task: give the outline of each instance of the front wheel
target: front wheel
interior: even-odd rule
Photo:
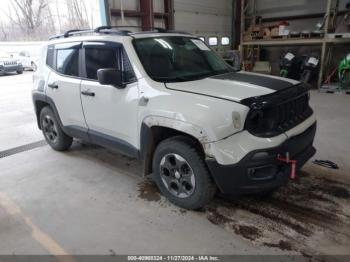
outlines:
[[[72,137],[69,136],[65,134],[58,123],[57,119],[54,114],[51,108],[49,107],[45,107],[41,110],[40,117],[40,123],[42,131],[47,142],[54,150],[60,151],[64,151],[70,148],[71,145],[73,140]]]
[[[166,140],[160,143],[155,151],[153,161],[153,177],[158,187],[164,196],[168,198],[174,204],[183,208],[194,210],[199,209],[206,205],[213,197],[216,191],[216,187],[212,180],[209,172],[205,164],[203,159],[197,150],[189,143],[179,137],[175,137]]]
[[[19,70],[15,72],[17,72],[17,74],[22,74],[23,72],[23,70]]]

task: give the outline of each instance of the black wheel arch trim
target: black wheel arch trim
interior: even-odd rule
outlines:
[[[32,95],[36,115],[37,119],[38,128],[41,129],[40,122],[40,112],[37,106],[38,101],[42,102],[50,106],[57,120],[59,125],[66,134],[72,137],[78,138],[104,147],[116,152],[121,153],[139,159],[139,150],[132,145],[125,141],[90,129],[78,126],[64,126],[61,120],[56,106],[53,100],[49,97],[43,93],[33,92]]]
[[[66,134],[72,137],[79,138],[92,143],[102,146],[111,150],[115,152],[121,153],[127,155],[143,162],[143,174],[148,175],[151,168],[151,161],[146,161],[152,158],[152,154],[155,148],[154,139],[155,134],[152,133],[152,128],[143,122],[140,129],[140,149],[138,149],[129,143],[123,140],[101,133],[97,131],[77,126],[64,126],[61,120],[56,106],[53,100],[49,97],[43,93],[37,92],[33,92],[32,96],[34,104],[38,127],[40,128],[40,112],[38,107],[37,109],[37,102],[39,101],[44,103],[50,106],[54,113],[59,125]],[[174,129],[173,132],[180,132]],[[187,134],[187,135],[192,137],[191,135]]]
[[[152,164],[153,154],[158,144],[162,141],[168,138],[173,137],[181,137],[182,140],[192,145],[201,153],[205,156],[203,145],[201,143],[197,138],[192,135],[169,127],[158,125],[153,126],[149,126],[144,122],[142,122],[140,130],[140,145],[139,158],[143,163],[143,174],[148,175],[152,173]]]
[[[60,127],[66,134],[73,137],[77,137],[83,139],[88,140],[88,137],[87,133],[88,129],[76,126],[64,126],[61,120],[56,106],[53,100],[49,97],[43,93],[35,92],[33,92],[32,95],[35,111],[37,119],[38,128],[41,129],[40,120],[40,108],[37,107],[37,101],[42,102],[50,106],[57,120]]]

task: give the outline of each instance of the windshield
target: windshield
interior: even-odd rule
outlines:
[[[196,80],[216,75],[230,72],[234,70],[221,58],[219,58],[201,39],[178,36],[171,36],[169,37],[145,38],[134,40],[134,45],[140,59],[147,73],[153,80],[161,82],[175,82]]]
[[[2,50],[0,50],[0,57],[3,58],[10,58],[10,55],[6,52]]]

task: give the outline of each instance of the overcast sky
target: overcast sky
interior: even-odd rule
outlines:
[[[99,0],[83,0],[86,4],[87,12],[89,15],[89,21],[93,26],[94,27],[98,26],[101,24],[99,7]],[[65,17],[67,16],[66,1],[68,0],[48,0],[51,4],[52,8],[51,8],[54,17],[60,16],[64,18]],[[0,11],[0,18],[3,22],[7,22],[8,21],[8,17],[9,9],[11,6],[11,2],[13,2],[13,0],[1,0]],[[35,3],[38,0],[34,0]],[[57,4],[57,9],[56,7]]]

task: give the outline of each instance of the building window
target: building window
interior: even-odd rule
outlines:
[[[202,36],[198,38],[204,42],[205,42],[205,37]]]
[[[221,40],[221,45],[226,46],[230,44],[230,38],[228,37],[222,37]]]
[[[216,37],[209,37],[209,45],[212,46],[217,46],[218,44],[218,38]]]

